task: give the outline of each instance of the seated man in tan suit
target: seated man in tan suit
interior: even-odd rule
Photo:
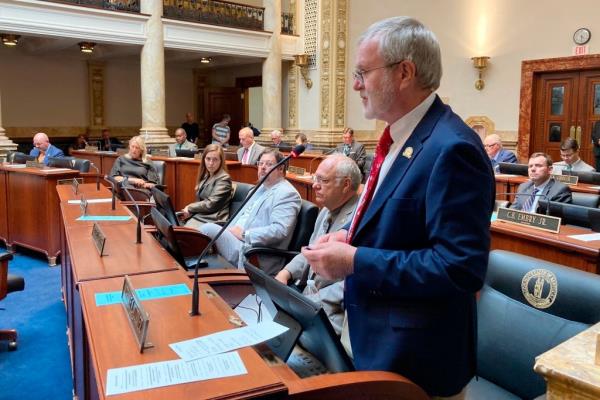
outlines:
[[[335,154],[326,158],[319,166],[314,176],[313,188],[315,195],[315,201],[318,205],[323,207],[316,221],[313,233],[310,239],[310,243],[314,243],[317,239],[327,233],[336,231],[349,222],[358,199],[357,191],[361,181],[361,174],[356,163],[348,157],[340,154]],[[340,335],[344,316],[343,303],[344,280],[329,280],[315,274],[303,254],[299,254],[274,277],[286,285],[291,279],[303,287],[310,279],[318,291],[314,294],[309,293],[311,286],[307,285],[304,289],[303,293],[320,302],[328,316],[337,334]]]

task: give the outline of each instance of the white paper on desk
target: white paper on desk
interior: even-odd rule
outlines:
[[[599,190],[600,188],[600,186],[589,186],[589,189],[594,189]]]
[[[26,164],[4,164],[5,167],[12,168],[26,168]]]
[[[594,233],[590,234],[586,234],[572,235],[568,236],[568,237],[573,239],[582,241],[587,242],[600,240],[600,233]]]
[[[261,343],[280,335],[288,330],[288,328],[272,321],[267,321],[250,326],[227,330],[196,338],[171,344],[169,345],[176,354],[185,361],[189,361],[231,351],[237,349]]]
[[[61,172],[70,171],[74,171],[73,169],[67,168],[57,168],[51,167],[53,168],[47,169],[44,171],[51,172]]]
[[[240,302],[234,310],[246,325],[255,325],[259,323],[258,317],[260,313],[260,321],[272,321],[274,317],[268,311],[266,306],[262,303],[260,298],[255,294],[250,294]]]
[[[248,374],[238,352],[231,352],[188,362],[181,360],[175,360],[137,365],[128,367],[109,369],[107,373],[106,396],[154,388],[186,383],[211,379]]]
[[[88,204],[101,203],[108,203],[112,202],[112,198],[101,198],[97,199],[91,199],[87,200]],[[68,200],[68,204],[73,205],[80,205],[81,201],[82,200]]]

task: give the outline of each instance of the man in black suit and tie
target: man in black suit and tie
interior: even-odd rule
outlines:
[[[366,160],[366,152],[363,144],[359,143],[354,140],[354,131],[350,128],[345,128],[343,135],[343,143],[338,145],[335,152],[341,153],[349,157],[354,160],[357,164],[361,172],[365,173],[364,168]]]
[[[511,206],[511,208],[527,212],[536,212],[538,208],[539,199],[558,202],[571,203],[572,197],[570,189],[565,185],[551,178],[552,166],[552,160],[548,154],[538,152],[531,155],[528,164],[528,171],[530,180],[521,184],[518,189],[515,201]]]

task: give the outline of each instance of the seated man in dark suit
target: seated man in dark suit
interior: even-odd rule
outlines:
[[[47,165],[50,157],[64,157],[63,151],[56,147],[50,144],[48,136],[44,133],[40,132],[34,136],[33,141],[34,148],[30,151],[30,155],[35,156],[37,162]]]
[[[366,153],[364,145],[355,141],[354,138],[354,133],[353,129],[348,127],[344,130],[343,137],[343,143],[338,145],[335,152],[341,153],[349,157],[354,160],[357,164],[360,170],[364,173],[364,168],[366,160]]]
[[[105,151],[114,151],[118,148],[122,148],[123,146],[122,142],[119,139],[111,137],[109,129],[103,129],[101,133],[101,137],[100,150]]]
[[[502,162],[511,163],[516,163],[517,159],[514,153],[508,150],[503,149],[502,142],[499,135],[495,134],[492,134],[485,137],[484,142],[484,146],[492,164],[494,171],[498,172],[498,163]]]
[[[551,178],[552,166],[552,160],[548,154],[538,152],[531,155],[528,164],[529,176],[530,180],[520,185],[517,192],[515,201],[510,208],[528,212],[537,212],[539,199],[558,202],[571,203],[572,197],[570,189],[565,185]]]

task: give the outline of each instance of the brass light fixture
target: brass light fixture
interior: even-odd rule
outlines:
[[[297,54],[299,55],[294,55],[294,61],[295,65],[299,67],[300,69],[301,74],[305,82],[307,89],[310,89],[312,86],[312,81],[308,76],[309,55],[305,54]]]
[[[200,63],[204,64],[208,64],[212,62],[213,61],[212,57],[203,57],[200,59]]]
[[[485,87],[485,83],[483,79],[482,80],[483,71],[487,68],[488,64],[488,61],[490,57],[486,56],[481,56],[477,57],[472,57],[471,60],[473,61],[473,65],[478,71],[479,78],[478,79],[475,83],[475,87],[477,90],[481,90]]]
[[[90,54],[93,53],[96,43],[92,42],[80,42],[78,43],[81,52]]]
[[[13,47],[17,45],[20,35],[10,34],[0,34],[0,39],[1,37],[2,42],[5,46],[9,46]]]

